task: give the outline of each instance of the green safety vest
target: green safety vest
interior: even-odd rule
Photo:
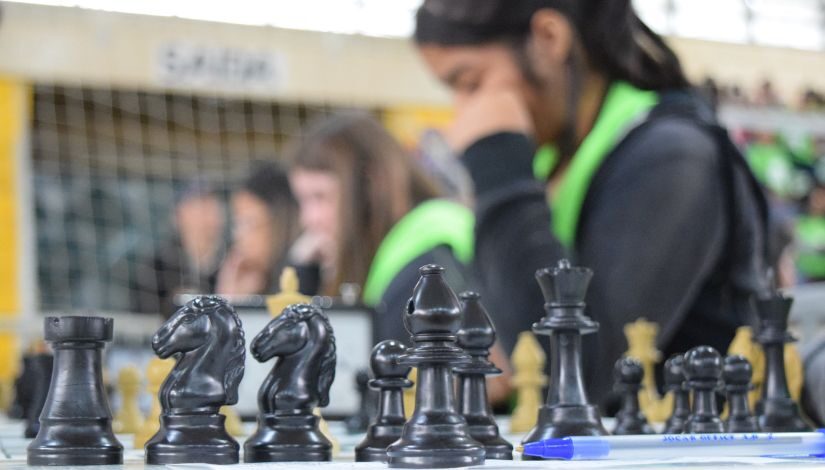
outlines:
[[[471,210],[457,203],[442,199],[434,199],[421,203],[396,223],[382,241],[377,250],[372,262],[363,291],[363,302],[370,307],[379,303],[385,291],[395,277],[412,261],[436,247],[444,245],[450,247],[456,259],[466,265],[472,261],[474,250],[474,231],[475,219]]]
[[[635,125],[643,121],[659,101],[658,93],[638,89],[626,82],[618,81],[611,85],[605,97],[602,107],[591,131],[585,138],[575,153],[559,185],[550,202],[552,213],[552,230],[560,242],[569,249],[574,245],[581,210],[592,179],[607,156]],[[554,147],[546,146],[540,148],[533,162],[534,176],[545,182],[558,162],[558,155]]]
[[[825,278],[825,217],[805,216],[797,220],[796,229],[796,233],[799,245],[796,263],[798,270],[805,276],[810,278],[821,279]]]
[[[791,156],[785,147],[778,143],[767,144],[763,143],[753,143],[747,147],[745,154],[749,165],[757,180],[776,194],[785,196],[792,194],[794,170]]]

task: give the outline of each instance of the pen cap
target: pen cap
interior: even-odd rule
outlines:
[[[610,446],[608,442],[600,437],[584,436],[575,438],[575,443],[570,437],[549,439],[528,443],[523,445],[523,454],[548,459],[570,460],[575,459],[602,459],[608,457],[610,450]]]

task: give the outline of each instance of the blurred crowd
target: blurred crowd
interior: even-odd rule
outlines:
[[[770,131],[731,126],[729,129],[734,140],[742,149],[754,174],[768,194],[774,226],[772,245],[775,264],[779,272],[781,285],[790,285],[808,282],[825,281],[825,128],[819,134],[797,129],[786,129]],[[807,89],[796,99],[784,101],[770,80],[766,80],[751,94],[736,85],[719,83],[712,78],[706,78],[701,87],[702,91],[716,106],[737,105],[756,109],[763,108],[783,109],[793,113],[825,112],[825,94],[815,89]]]

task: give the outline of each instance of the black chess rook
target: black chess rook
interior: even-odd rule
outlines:
[[[463,324],[457,335],[457,342],[471,357],[471,362],[454,368],[458,383],[458,409],[468,424],[471,437],[484,445],[486,460],[512,460],[513,446],[502,438],[487,399],[486,376],[497,375],[502,372],[488,360],[489,350],[495,342],[496,333],[491,320],[480,299],[480,295],[474,292],[462,292],[460,297],[463,315]]]
[[[111,341],[113,334],[113,320],[109,318],[76,316],[46,317],[44,324],[45,340],[52,345],[54,353],[54,372],[40,418],[40,429],[35,438],[29,445],[27,451],[27,461],[29,465],[69,466],[76,465],[117,465],[123,462],[123,447],[114,436],[111,425],[112,418],[102,380],[102,350],[105,342]]]
[[[406,348],[399,340],[384,340],[373,348],[370,359],[371,370],[374,377],[369,383],[370,387],[379,391],[379,407],[375,422],[368,427],[366,435],[355,449],[355,462],[387,462],[387,447],[400,438],[406,420],[405,416],[403,398],[403,390],[412,386],[412,382],[407,377],[412,367],[400,364],[400,357],[405,353]]]
[[[522,440],[523,444],[551,438],[571,436],[599,436],[608,434],[601,422],[601,416],[597,406],[590,403],[585,391],[582,369],[582,335],[598,332],[598,323],[584,314],[585,305],[584,300],[592,274],[590,269],[582,267],[573,267],[568,260],[560,260],[556,267],[539,270],[536,277],[545,299],[545,316],[532,327],[536,334],[550,336],[551,350],[551,377],[546,403],[540,408],[536,427]]]
[[[641,364],[635,359],[629,357],[619,358],[614,367],[615,391],[621,394],[622,405],[616,416],[616,426],[612,433],[616,435],[654,434],[650,426],[640,407],[638,394],[642,387],[644,372]]]
[[[161,387],[158,397],[161,405],[160,429],[146,444],[145,463],[157,465],[192,463],[219,464],[234,464],[239,462],[239,445],[225,430],[225,416],[218,412],[221,406],[235,404],[238,400],[238,386],[243,376],[245,360],[245,338],[240,319],[225,299],[215,296],[200,296],[191,300],[163,324],[152,339],[152,348],[162,360],[173,356],[177,362]]]
[[[457,410],[454,389],[452,368],[472,362],[470,356],[456,345],[456,336],[462,324],[462,316],[458,299],[443,278],[444,269],[436,265],[428,265],[420,268],[421,276],[414,289],[413,295],[403,316],[404,323],[411,336],[413,346],[400,358],[401,364],[418,367],[415,409],[412,416],[403,428],[401,438],[387,448],[389,466],[395,468],[445,468],[479,465],[485,462],[485,448],[470,436],[466,420]]]
[[[690,350],[685,354],[684,367],[687,385],[693,391],[693,409],[690,417],[685,425],[684,433],[695,434],[720,433],[724,432],[724,426],[719,414],[715,394],[720,385],[723,366],[722,356],[713,348],[709,346],[699,346]]]

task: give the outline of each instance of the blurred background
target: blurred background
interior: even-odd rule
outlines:
[[[258,160],[280,160],[283,143],[315,117],[343,109],[363,109],[373,114],[410,150],[426,163],[438,161],[439,149],[427,133],[450,122],[450,101],[445,91],[424,70],[408,38],[420,0],[236,0],[232,2],[169,0],[71,0],[65,1],[0,2],[0,357],[11,357],[40,331],[39,315],[77,312],[116,315],[137,331],[154,330],[156,319],[170,315],[165,297],[188,276],[168,258],[182,244],[197,245],[195,278],[214,276],[231,241],[232,210],[229,195]],[[825,276],[825,229],[816,224],[825,218],[825,0],[638,0],[637,10],[653,29],[665,35],[680,56],[691,80],[711,98],[769,194],[787,246],[788,271],[797,287],[796,319],[821,328],[816,308]],[[16,361],[0,361],[0,380],[16,376]]]

